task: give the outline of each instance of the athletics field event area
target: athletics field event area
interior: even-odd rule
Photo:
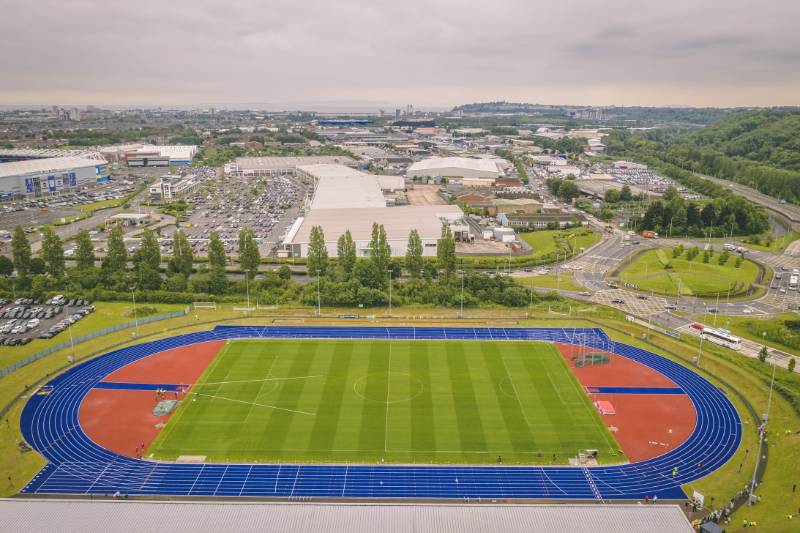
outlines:
[[[612,341],[601,329],[516,328],[218,326],[211,330],[172,337],[116,350],[71,368],[32,394],[20,419],[25,440],[50,461],[22,491],[28,494],[107,494],[218,497],[396,499],[638,500],[655,496],[663,500],[685,498],[681,486],[719,468],[735,453],[743,430],[736,411],[723,392],[689,368],[645,350]]]

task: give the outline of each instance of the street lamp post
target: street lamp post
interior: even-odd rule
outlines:
[[[461,277],[461,289],[460,308],[460,312],[459,317],[463,319],[463,313],[464,291],[464,271],[459,269],[459,273]]]
[[[139,329],[137,313],[136,308],[135,291],[135,287],[131,287],[132,300],[134,317],[135,323],[136,335],[139,336]]]
[[[393,274],[392,269],[388,269],[389,279],[389,315],[391,318],[392,314],[392,278]]]
[[[317,317],[321,317],[321,309],[320,288],[320,271],[317,269],[315,272],[317,276]]]

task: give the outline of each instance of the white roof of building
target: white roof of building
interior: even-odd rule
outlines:
[[[310,234],[312,226],[322,226],[327,242],[335,241],[349,229],[355,241],[367,241],[371,239],[372,223],[383,224],[389,240],[406,240],[411,230],[415,228],[423,239],[439,238],[443,219],[450,221],[458,220],[463,217],[463,212],[457,205],[435,205],[433,206],[408,206],[350,209],[313,209],[288,233],[285,242],[297,244],[310,242]]]
[[[73,156],[95,158],[101,156],[95,151],[90,149],[68,150],[57,148],[13,148],[9,149],[0,149],[0,156],[26,157],[41,158],[47,158],[68,157]]]
[[[407,171],[407,175],[424,175],[425,172],[435,170],[451,168],[458,168],[487,173],[496,176],[500,173],[497,165],[493,160],[483,158],[477,159],[462,157],[433,157],[411,164]]]
[[[161,157],[168,157],[172,160],[185,161],[191,161],[199,148],[195,145],[150,145],[146,144],[129,151],[129,153],[141,153],[158,152]]]
[[[269,170],[292,169],[304,165],[327,164],[353,164],[355,160],[347,156],[290,156],[288,157],[240,157],[235,160],[235,164],[240,171],[257,170]]]
[[[70,156],[68,157],[59,157],[40,159],[35,159],[4,163],[0,163],[0,178],[44,173],[49,172],[61,172],[73,169],[91,167],[98,165],[103,165],[107,163],[104,159],[91,159],[85,156],[81,157]]]
[[[373,208],[386,207],[386,202],[376,175],[367,174],[343,165],[333,164],[316,164],[296,167],[301,171],[316,178],[316,184],[313,198],[311,204],[311,209]]]
[[[401,190],[405,189],[405,179],[403,176],[383,175],[378,175],[377,178],[379,185],[382,190]]]
[[[197,533],[228,531],[246,532],[257,531],[306,532],[310,531],[343,532],[381,531],[385,533],[466,533],[470,532],[537,533],[585,532],[600,533],[689,533],[693,530],[678,505],[550,505],[388,504],[220,502],[113,501],[8,499],[0,501],[0,512],[4,529],[10,531],[57,531],[67,533],[110,533],[126,531],[190,531]]]

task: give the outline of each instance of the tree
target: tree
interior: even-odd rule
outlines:
[[[168,264],[168,270],[173,273],[181,273],[188,279],[192,273],[193,261],[193,250],[185,234],[181,231],[177,231],[173,237],[173,255]]]
[[[30,274],[36,276],[44,274],[46,271],[46,264],[43,259],[37,257],[33,257],[30,262]]]
[[[565,179],[560,185],[558,189],[558,196],[566,201],[570,201],[574,198],[576,198],[581,194],[578,187],[574,180]]]
[[[14,266],[13,261],[9,258],[5,256],[0,256],[0,276],[8,277],[12,274],[14,270]]]
[[[388,278],[388,271],[391,258],[391,251],[384,226],[373,222],[372,231],[372,238],[370,244],[370,259],[374,269],[373,275],[378,277],[376,280],[379,287],[384,285],[384,278]]]
[[[26,234],[21,226],[17,226],[14,230],[11,244],[13,263],[17,273],[18,277],[22,278],[27,277],[30,270],[31,254],[31,248]]]
[[[604,195],[604,201],[608,203],[616,203],[620,201],[621,197],[620,192],[615,189],[608,189]]]
[[[351,232],[348,229],[337,241],[337,251],[338,261],[344,273],[348,275],[352,273],[355,264],[357,259],[356,248]]]
[[[80,230],[76,237],[76,246],[75,259],[78,270],[84,271],[95,268],[95,259],[94,248],[89,234],[87,230]]]
[[[438,268],[444,271],[445,279],[449,279],[451,275],[455,272],[456,266],[455,241],[449,227],[443,223],[441,231],[441,236],[437,243],[437,258]]]
[[[106,272],[113,273],[125,273],[127,270],[128,255],[125,246],[122,228],[119,226],[115,226],[109,231],[108,242],[108,252],[102,262],[102,267]]]
[[[309,274],[320,275],[324,275],[327,269],[328,255],[327,249],[325,243],[324,233],[321,226],[313,226],[311,229],[309,246],[307,256],[307,267]]]
[[[42,232],[43,240],[42,238],[41,257],[45,262],[47,271],[53,278],[59,278],[63,275],[65,268],[64,252],[62,240],[55,232],[51,226],[45,226]]]
[[[766,346],[763,346],[761,350],[759,352],[758,357],[759,361],[764,362],[765,362],[768,356],[768,351]]]
[[[632,200],[632,194],[629,185],[626,184],[621,188],[619,197],[620,201],[624,202],[628,202]]]
[[[227,262],[227,258],[224,246],[217,231],[211,232],[208,251],[208,263],[212,270],[218,268],[225,269]]]
[[[143,231],[141,243],[139,248],[134,254],[132,259],[136,267],[140,268],[144,266],[156,271],[160,270],[161,258],[160,248],[155,233],[148,228]]]
[[[406,269],[412,278],[417,278],[422,275],[423,261],[423,245],[417,229],[413,229],[409,235],[405,260],[405,265]]]
[[[252,280],[258,272],[258,267],[260,263],[260,253],[251,228],[245,228],[240,231],[239,236],[239,260],[240,266],[245,272],[248,278]]]

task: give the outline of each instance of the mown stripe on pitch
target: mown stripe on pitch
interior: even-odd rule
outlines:
[[[515,358],[521,363],[523,373],[517,382],[517,390],[526,389],[519,393],[525,398],[528,394],[535,395],[537,399],[532,404],[536,406],[536,422],[542,424],[541,430],[536,433],[540,435],[539,446],[546,452],[559,452],[565,448],[559,431],[569,423],[565,421],[565,410],[559,398],[546,373],[547,368],[546,361],[551,354],[538,352],[529,354],[516,354]],[[519,381],[523,381],[524,385],[520,386]]]
[[[486,441],[479,411],[480,407],[477,402],[471,376],[462,344],[447,344],[447,360],[450,371],[450,379],[453,385],[452,389],[457,422],[462,450],[467,451],[487,451]]]
[[[370,346],[369,367],[363,394],[366,398],[363,405],[358,448],[362,450],[384,450],[386,446],[386,398],[388,382],[389,358],[389,348],[387,343],[373,342]]]
[[[350,364],[352,358],[351,345],[344,343],[337,343],[333,349],[333,355],[329,365],[320,403],[316,415],[309,442],[309,449],[316,450],[334,449],[334,442],[340,417]]]
[[[281,450],[285,447],[287,432],[294,416],[307,416],[283,410],[269,409],[269,417],[260,436],[259,445],[260,449]],[[310,344],[302,343],[303,349],[296,353],[285,377],[304,376],[309,375],[309,371],[317,352],[321,348],[321,344]],[[304,388],[306,380],[288,380],[281,383],[278,396],[274,404],[285,409],[297,409],[297,404]],[[309,347],[314,346],[313,352]]]
[[[415,377],[423,386],[422,392],[410,401],[411,413],[411,450],[430,452],[436,449],[435,426],[435,421],[429,360],[430,354],[428,343],[421,343],[414,346],[409,362],[410,374],[409,378],[411,391],[416,384]]]
[[[507,373],[501,359],[503,352],[510,348],[505,346],[502,352],[497,343],[492,344],[486,343],[483,352],[483,359],[491,380],[496,400],[500,407],[513,451],[527,451],[536,450],[536,444],[535,435],[527,425],[519,399],[517,399],[511,386],[511,378]],[[510,390],[502,390],[503,385]]]

